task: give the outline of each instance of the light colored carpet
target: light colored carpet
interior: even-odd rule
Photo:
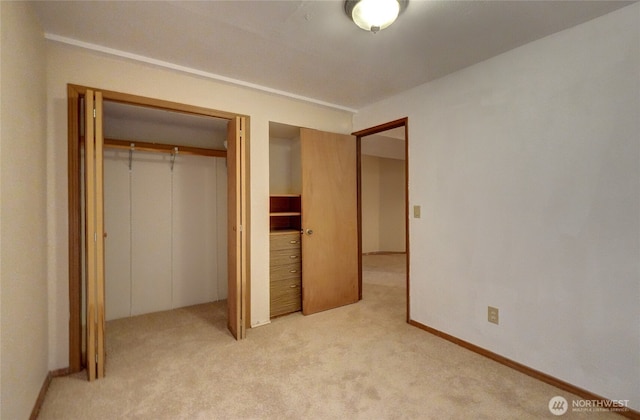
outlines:
[[[245,341],[235,342],[226,329],[225,301],[114,321],[107,323],[107,353],[106,378],[89,384],[85,372],[53,380],[45,399],[39,419],[437,419],[523,419],[556,418],[547,410],[550,397],[562,395],[570,401],[573,396],[406,324],[404,255],[364,256],[363,273],[363,300],[359,303],[305,317],[299,313],[275,319],[269,325],[249,330]],[[607,418],[614,415],[607,413],[568,413],[561,418]]]

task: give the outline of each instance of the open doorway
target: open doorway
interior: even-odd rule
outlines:
[[[359,220],[360,266],[360,298],[366,297],[367,285],[376,285],[388,288],[389,292],[403,295],[406,308],[406,319],[409,320],[409,251],[408,216],[407,119],[402,119],[354,133],[357,137],[358,149]]]

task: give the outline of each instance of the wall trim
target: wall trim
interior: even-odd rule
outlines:
[[[86,42],[50,33],[44,33],[45,39],[56,42],[90,50],[109,55],[149,64],[160,67],[214,80],[286,97],[297,100],[353,113],[357,113],[356,109],[323,101],[289,92],[271,88],[265,86],[236,79],[184,66],[161,60],[107,47],[100,45]]]
[[[610,403],[612,401],[589,391],[534,369],[473,344],[428,326],[414,320],[408,320],[409,324],[429,333],[444,339],[460,346],[466,349],[488,358],[540,381],[544,382],[565,391],[579,396],[587,400],[596,400]],[[627,411],[617,411],[612,413],[618,414],[631,419],[640,420],[640,412],[632,409],[628,407]]]
[[[36,420],[39,414],[44,401],[45,396],[53,377],[51,372],[48,372],[46,375],[35,403],[30,415],[30,420]]]
[[[36,420],[39,414],[41,409],[47,392],[51,382],[54,377],[67,376],[70,372],[69,368],[56,369],[58,370],[49,371],[45,377],[41,388],[30,415],[30,420]]]

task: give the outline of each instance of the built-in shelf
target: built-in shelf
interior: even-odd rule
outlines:
[[[299,231],[301,228],[301,196],[298,194],[279,194],[270,196],[270,231],[288,231],[295,230]]]
[[[301,216],[301,212],[273,212],[269,214],[271,215],[269,216]]]

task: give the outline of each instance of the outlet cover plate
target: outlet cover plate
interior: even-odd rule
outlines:
[[[495,307],[488,306],[488,322],[493,323],[497,325],[499,324],[499,309]]]

